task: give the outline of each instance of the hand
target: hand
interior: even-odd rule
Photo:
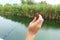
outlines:
[[[40,29],[43,22],[43,19],[41,15],[39,13],[39,17],[36,21],[36,17],[34,18],[32,22],[30,22],[28,31],[30,32],[28,33],[35,35],[39,29],[39,27]]]
[[[39,15],[39,17],[36,21],[36,17],[34,18],[32,22],[31,21],[28,28],[27,37],[26,35],[26,40],[34,40],[35,35],[39,29],[39,27],[40,29],[43,22],[43,19],[41,15]]]

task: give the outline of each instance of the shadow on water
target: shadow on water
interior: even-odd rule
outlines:
[[[5,17],[7,19],[9,19],[16,22],[19,22],[26,25],[27,28],[29,24],[33,19],[33,18],[26,17],[14,16],[2,16]],[[49,21],[48,20],[44,20],[44,22],[42,26],[42,28],[46,29],[51,28],[56,29],[60,29],[60,21],[53,20]]]
[[[42,28],[47,29],[51,28],[56,29],[60,29],[60,21],[54,21],[56,20],[49,21],[45,20],[42,26]]]
[[[33,18],[26,17],[16,16],[1,16],[7,19],[9,19],[16,22],[24,24],[27,26],[28,26],[29,22],[31,22]]]

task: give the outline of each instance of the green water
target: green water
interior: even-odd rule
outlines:
[[[32,19],[29,18],[22,18],[22,17],[20,17],[18,18],[18,17],[7,17],[7,18],[6,17],[5,18],[0,16],[0,38],[4,39],[4,40],[25,40],[26,37],[26,33],[27,33],[28,25],[29,23]],[[43,25],[42,25],[42,28],[38,31],[38,33],[36,34],[35,40],[60,40],[60,22],[59,21],[56,22],[56,21],[44,21]],[[8,18],[8,19],[7,19]]]

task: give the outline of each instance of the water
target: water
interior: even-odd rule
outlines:
[[[19,20],[19,21],[17,21],[18,19],[15,18],[13,19],[13,17],[12,18],[6,19],[6,18],[0,16],[0,38],[4,39],[4,40],[25,40],[27,31],[28,28],[27,28],[30,21],[28,22],[27,19],[26,20],[23,20],[24,18]],[[60,22],[58,22],[57,23],[52,21],[52,22],[47,22],[47,21],[44,22],[41,29],[38,31],[38,33],[36,34],[35,40],[60,40],[60,24],[59,24]],[[16,19],[16,20],[15,19]],[[14,21],[15,20],[15,21]]]

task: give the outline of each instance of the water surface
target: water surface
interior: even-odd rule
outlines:
[[[20,20],[19,21],[16,21],[16,20],[18,20],[18,19],[14,18],[14,20],[12,20],[13,18],[8,19],[0,16],[0,38],[3,38],[4,40],[25,40],[26,37],[26,33],[27,33],[28,25],[30,21],[28,22],[28,19],[23,20],[24,18],[23,19],[20,18]],[[54,22],[54,21],[46,21],[43,23],[42,28],[38,31],[38,33],[36,34],[35,40],[60,40],[60,24],[59,24],[60,22]],[[15,19],[16,19],[16,20]],[[15,21],[14,21],[15,20]]]

